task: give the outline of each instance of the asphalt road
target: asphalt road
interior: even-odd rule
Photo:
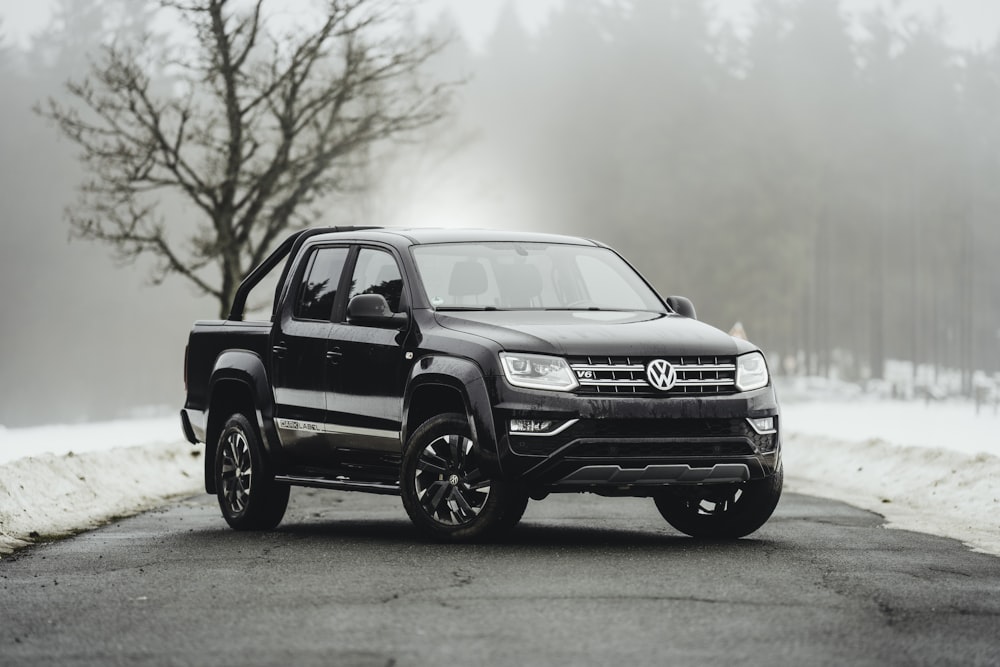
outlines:
[[[513,538],[503,544],[448,546],[420,541],[396,498],[294,489],[288,515],[278,531],[262,534],[235,533],[226,528],[211,497],[201,496],[82,535],[22,551],[0,563],[0,665],[582,665],[842,665],[1000,665],[1000,558],[973,553],[952,540],[883,528],[878,516],[834,502],[786,493],[773,519],[752,538],[733,543],[700,543],[671,531],[649,501],[566,495],[532,503]]]

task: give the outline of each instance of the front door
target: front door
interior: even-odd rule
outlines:
[[[339,449],[361,463],[377,466],[380,461],[392,466],[401,453],[400,432],[401,428],[403,391],[406,375],[413,362],[405,358],[407,330],[389,329],[343,323],[336,324],[332,332],[330,346],[339,361],[334,365],[327,402],[328,419]],[[358,252],[346,301],[359,294],[382,294],[393,312],[403,312],[407,307],[403,282],[396,260],[388,251],[364,246]]]

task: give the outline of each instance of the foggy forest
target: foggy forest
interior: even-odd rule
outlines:
[[[1000,47],[963,50],[947,43],[945,23],[872,12],[853,24],[833,0],[759,0],[756,21],[744,31],[721,20],[708,0],[584,0],[565,3],[537,33],[524,29],[509,3],[482,51],[470,49],[447,14],[409,25],[448,42],[426,65],[428,77],[456,83],[448,115],[413,141],[381,144],[360,171],[357,191],[324,200],[309,224],[493,226],[565,233],[599,239],[628,257],[661,294],[691,297],[701,319],[726,331],[740,321],[751,339],[765,350],[773,373],[835,377],[857,383],[884,381],[889,360],[911,362],[916,384],[937,384],[939,375],[959,378],[948,390],[970,396],[978,380],[1000,372],[1000,274],[991,262],[1000,249]],[[58,0],[52,24],[21,49],[0,31],[0,90],[4,90],[0,131],[2,335],[0,424],[8,426],[126,416],[150,406],[181,407],[184,345],[192,320],[217,317],[218,307],[196,287],[174,278],[152,286],[148,260],[115,261],[107,246],[71,239],[66,210],[73,207],[84,175],[76,148],[34,110],[46,99],[65,100],[67,80],[80,79],[103,44],[136,37],[152,27],[156,14],[124,0]],[[164,201],[164,210],[181,226],[197,212],[177,201]]]

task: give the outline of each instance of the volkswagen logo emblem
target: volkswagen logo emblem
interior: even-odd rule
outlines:
[[[675,384],[677,380],[677,376],[676,369],[669,363],[662,359],[655,359],[649,363],[646,369],[647,378],[650,384],[657,389],[662,391],[666,391],[672,388]]]

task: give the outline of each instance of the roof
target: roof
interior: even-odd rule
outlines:
[[[318,238],[330,240],[347,237],[354,240],[363,240],[384,241],[397,244],[402,240],[406,240],[410,244],[454,243],[465,242],[522,242],[553,243],[595,246],[594,242],[582,238],[562,235],[523,231],[455,228],[369,228],[334,232],[327,234],[317,234]]]

